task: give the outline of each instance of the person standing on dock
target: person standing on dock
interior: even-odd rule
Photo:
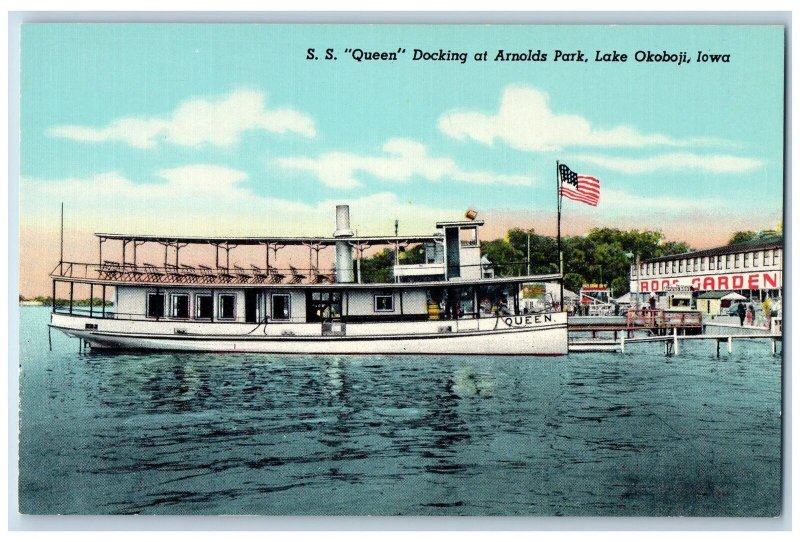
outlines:
[[[747,313],[746,318],[748,325],[751,326],[754,324],[755,318],[755,312],[754,307],[751,303],[747,309]]]
[[[746,309],[744,305],[744,303],[739,303],[737,311],[738,315],[740,319],[740,326],[743,326],[745,318],[746,313]]]

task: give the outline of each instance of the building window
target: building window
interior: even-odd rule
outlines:
[[[716,266],[718,270],[722,270],[722,256],[717,256],[716,259]]]
[[[684,261],[682,258],[678,263],[678,272],[683,272],[684,262]]]
[[[715,261],[714,257],[709,257],[709,270],[715,270]]]
[[[289,294],[273,294],[271,299],[272,315],[272,320],[290,320],[290,298]]]
[[[211,295],[203,294],[197,294],[195,300],[195,317],[198,319],[211,319],[213,315],[213,298]]]
[[[725,267],[726,269],[730,269],[731,261],[731,257],[730,255],[726,255],[725,258]]]
[[[147,302],[147,316],[151,318],[159,318],[164,316],[164,293],[148,293]]]
[[[755,268],[759,266],[759,259],[761,251],[757,251],[753,253],[753,267]]]
[[[780,265],[779,254],[779,249],[774,249],[773,252],[773,265]]]
[[[740,261],[741,255],[742,254],[735,254],[734,257],[734,268],[737,269],[740,267],[741,259]]]
[[[671,273],[675,273],[676,269],[676,261],[673,260],[671,263]]]
[[[689,258],[687,261],[687,266],[686,268],[687,272],[691,272],[693,269],[693,264],[694,260],[693,258]]]
[[[745,253],[743,256],[744,268],[749,268],[749,260],[750,255],[749,253]]]
[[[769,250],[765,250],[764,253],[764,265],[767,266],[771,265],[771,251]]]
[[[218,298],[218,318],[221,320],[231,320],[235,319],[235,304],[236,296],[232,294],[221,294]]]
[[[179,318],[184,319],[189,318],[189,294],[172,294],[170,297],[170,318]]]
[[[664,262],[659,262],[658,266],[658,270],[659,274],[663,274],[664,270]]]
[[[706,258],[700,258],[700,270],[703,271],[705,270],[706,260]]]
[[[374,297],[374,310],[377,312],[394,312],[394,298],[392,294],[376,294]]]

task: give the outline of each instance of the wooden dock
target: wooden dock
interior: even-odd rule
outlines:
[[[634,344],[660,342],[664,344],[665,356],[679,355],[682,340],[704,340],[715,341],[717,358],[719,357],[722,343],[727,346],[728,353],[732,353],[734,340],[766,340],[770,341],[772,355],[779,353],[777,343],[782,343],[782,333],[763,332],[749,328],[742,329],[732,326],[730,333],[703,334],[703,325],[701,313],[695,311],[675,312],[653,309],[630,310],[626,315],[610,316],[586,316],[570,317],[568,321],[568,332],[572,335],[578,333],[589,335],[585,338],[570,338],[568,347],[570,352],[606,352],[611,351],[625,353],[627,348]],[[612,333],[611,337],[598,337],[599,332]],[[636,336],[636,332],[646,332],[649,336]]]
[[[772,355],[782,354],[782,349],[778,350],[778,343],[782,344],[783,334],[764,333],[760,334],[720,334],[678,335],[677,328],[673,328],[673,333],[669,335],[656,335],[641,337],[629,337],[621,336],[619,340],[597,339],[570,341],[569,346],[569,352],[604,352],[611,351],[625,353],[633,345],[645,343],[663,343],[665,356],[679,355],[682,341],[714,341],[716,349],[716,357],[720,357],[721,345],[726,344],[728,354],[732,353],[734,341],[753,340],[769,340]]]

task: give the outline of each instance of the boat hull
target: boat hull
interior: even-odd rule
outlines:
[[[477,319],[471,320],[351,324],[339,329],[327,330],[320,324],[214,324],[169,322],[129,321],[54,314],[50,326],[66,334],[83,340],[93,348],[100,349],[301,354],[432,354],[481,355],[565,355],[567,351],[567,328],[566,313],[553,313],[546,315]]]

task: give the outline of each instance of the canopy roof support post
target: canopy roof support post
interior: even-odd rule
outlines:
[[[138,242],[134,240],[133,243],[133,264],[134,268],[137,268],[138,264],[137,257],[137,246],[145,244],[146,241],[138,241]]]

